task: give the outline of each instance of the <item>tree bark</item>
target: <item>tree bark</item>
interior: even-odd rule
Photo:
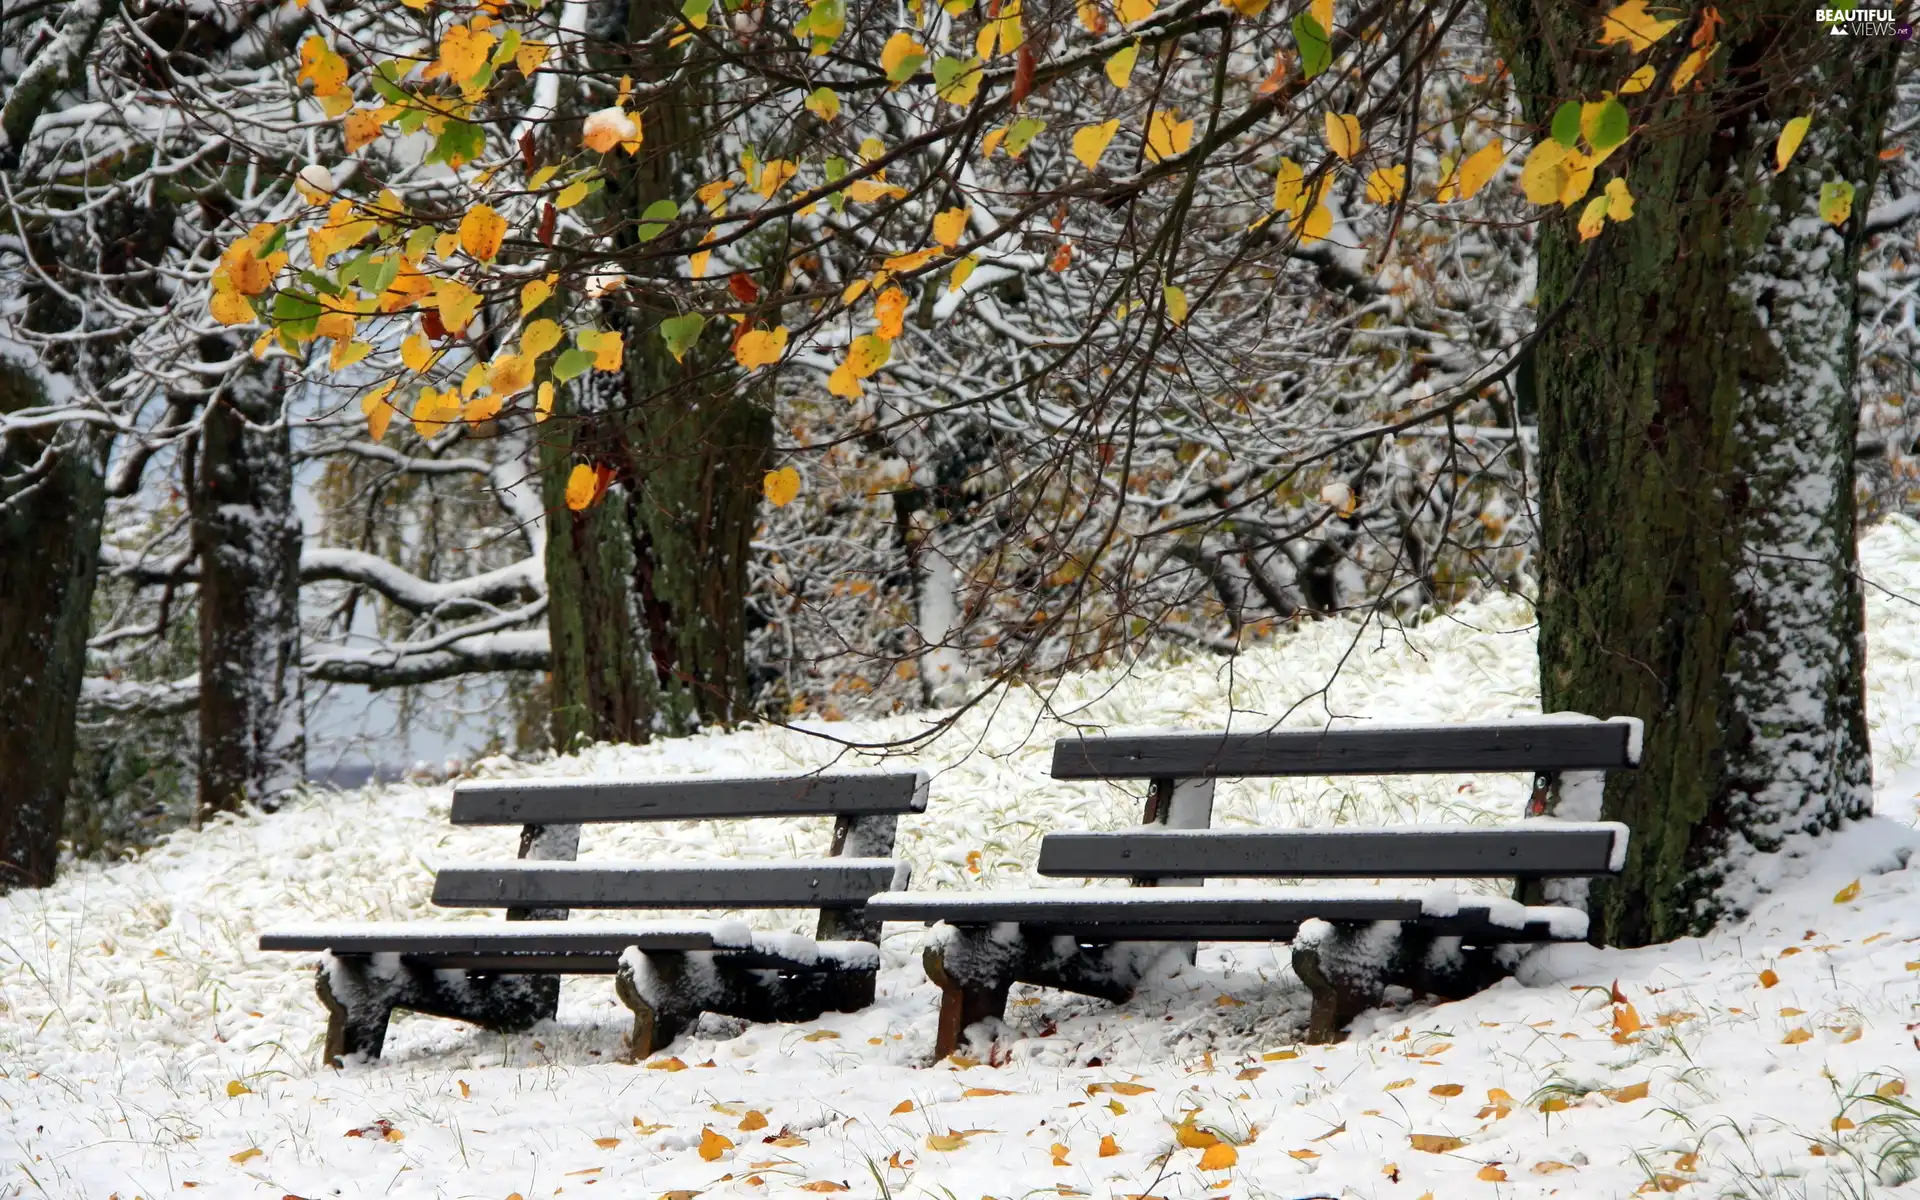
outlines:
[[[18,886],[43,887],[53,882],[74,757],[76,708],[83,677],[106,494],[104,474],[108,440],[87,425],[68,424],[44,434],[17,434],[0,442],[0,894]],[[42,403],[42,387],[29,369],[0,358],[0,414]]]
[[[1537,306],[1548,323],[1520,380],[1522,403],[1537,407],[1541,441],[1540,656],[1543,708],[1642,717],[1647,728],[1642,769],[1609,776],[1600,805],[1571,789],[1557,801],[1559,816],[1625,820],[1633,832],[1624,876],[1595,885],[1588,900],[1598,941],[1629,946],[1670,939],[1740,912],[1823,833],[1871,810],[1869,745],[1864,713],[1862,601],[1856,566],[1853,470],[1856,270],[1900,42],[1828,36],[1803,6],[1775,1],[1720,4],[1720,47],[1694,90],[1628,95],[1637,132],[1598,172],[1592,195],[1618,172],[1638,199],[1631,219],[1582,244],[1574,226],[1580,207],[1547,213],[1540,226]],[[1558,104],[1616,89],[1633,69],[1622,47],[1597,47],[1595,8],[1494,0],[1494,28],[1530,119],[1543,127]],[[1822,181],[1847,180],[1857,188],[1851,218],[1836,229],[1817,214]],[[1812,113],[1813,130],[1785,171],[1774,168],[1775,145],[1786,119]],[[1686,24],[1648,54],[1659,71],[1689,51]]]
[[[564,426],[542,451],[544,490],[550,513],[549,574],[556,746],[580,735],[642,741],[650,731],[681,735],[708,723],[735,722],[751,714],[746,656],[748,563],[772,441],[771,413],[755,390],[734,377],[722,332],[715,328],[677,363],[657,331],[658,321],[674,313],[614,308],[605,310],[625,339],[624,378],[616,389],[590,375],[575,382]],[[604,205],[624,218],[613,240],[617,252],[638,250],[637,219],[656,199],[680,200],[717,172],[702,171],[714,149],[703,133],[705,103],[699,81],[681,81],[641,110],[646,139],[640,152],[609,172]],[[681,20],[677,7],[660,0],[619,0],[598,9],[607,43],[641,44],[663,22]],[[581,461],[611,470],[614,482],[592,509],[574,514],[562,504],[566,475]],[[614,64],[643,85],[672,75],[671,54]],[[636,660],[651,665],[651,696],[636,677]],[[671,279],[671,259],[659,267]]]
[[[279,371],[242,368],[214,397],[201,429],[190,503],[192,534],[199,561],[200,666],[198,776],[198,815],[235,810],[249,803],[271,806],[305,777],[299,617],[300,521],[293,510],[290,444]],[[212,358],[242,352],[224,340]]]

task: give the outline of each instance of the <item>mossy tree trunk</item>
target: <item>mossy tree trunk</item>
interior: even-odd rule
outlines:
[[[1856,570],[1853,474],[1856,268],[1900,42],[1828,36],[1804,6],[1777,1],[1719,3],[1721,47],[1695,89],[1654,101],[1630,95],[1637,132],[1597,176],[1624,173],[1637,200],[1633,218],[1582,244],[1574,227],[1580,207],[1548,213],[1540,224],[1538,310],[1550,321],[1519,384],[1541,427],[1540,660],[1544,709],[1640,716],[1647,724],[1642,770],[1610,776],[1599,812],[1578,811],[1570,794],[1559,815],[1627,821],[1633,834],[1625,876],[1591,891],[1595,938],[1624,946],[1671,939],[1743,910],[1792,855],[1870,807],[1870,759],[1864,711],[1862,601]],[[1596,46],[1598,8],[1494,0],[1494,28],[1529,117],[1543,127],[1558,103],[1617,89],[1633,68],[1622,49]],[[1818,216],[1821,183],[1841,179],[1856,188],[1851,218],[1836,228]],[[1784,122],[1812,114],[1812,131],[1787,169],[1776,172],[1773,153]],[[1657,70],[1688,52],[1689,25],[1650,51]]]
[[[772,442],[771,413],[753,388],[741,386],[717,326],[677,363],[658,334],[658,321],[676,314],[661,303],[678,288],[676,259],[665,258],[603,304],[606,322],[625,336],[625,371],[617,386],[591,375],[577,381],[541,456],[550,518],[549,561],[556,742],[579,735],[637,741],[651,730],[677,735],[710,723],[728,724],[749,715],[746,657],[748,561]],[[639,251],[639,216],[656,200],[681,201],[722,170],[706,130],[708,106],[698,81],[683,81],[641,107],[646,141],[635,156],[609,161],[604,211],[622,217],[613,239],[616,252]],[[642,45],[662,23],[681,21],[678,7],[660,0],[619,0],[598,6],[599,34],[608,44]],[[562,503],[566,474],[583,461],[612,472],[611,485],[593,509],[573,514]],[[620,58],[604,65],[645,85],[674,74],[676,50],[645,60]]]
[[[75,715],[83,678],[106,495],[104,472],[109,439],[92,426],[75,423],[0,439],[0,894],[16,887],[44,887],[53,882],[75,748]],[[0,413],[42,404],[44,394],[34,370],[0,357]]]
[[[284,405],[285,383],[277,369],[242,367],[213,396],[202,423],[189,502],[193,541],[199,565],[200,676],[197,815],[236,810],[248,803],[271,805],[305,778],[305,749],[299,619],[300,522],[293,509],[291,447]],[[246,353],[237,341],[219,337],[205,355],[217,359]]]

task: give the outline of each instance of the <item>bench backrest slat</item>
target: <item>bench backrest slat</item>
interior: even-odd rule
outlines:
[[[916,813],[926,810],[929,776],[921,771],[906,772],[841,772],[779,777],[696,777],[639,781],[509,780],[466,782],[456,786],[450,820],[457,825],[570,825],[590,823],[824,815],[843,816]]]
[[[627,863],[524,863],[444,867],[436,875],[432,899],[437,906],[449,907],[556,906],[591,908],[687,908],[722,909],[858,907],[875,894],[906,887],[908,867],[897,860],[837,859],[814,862],[777,861],[764,864],[724,862],[669,866]]]
[[[1593,825],[1437,828],[1085,833],[1055,833],[1043,837],[1038,869],[1041,876],[1167,878],[1571,878],[1613,875],[1626,834],[1624,825]]]
[[[1635,765],[1632,724],[1624,721],[1558,722],[1512,721],[1435,726],[1288,730],[1246,734],[1204,733],[1131,734],[1063,739],[1054,744],[1052,775],[1059,779],[1129,779],[1421,774],[1632,769]]]

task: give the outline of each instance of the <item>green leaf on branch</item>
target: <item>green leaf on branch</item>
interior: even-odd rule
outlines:
[[[681,9],[682,14],[694,29],[705,29],[712,6],[712,0],[684,0]]]
[[[1629,131],[1629,115],[1624,105],[1616,97],[1609,97],[1593,109],[1591,115],[1583,114],[1583,130],[1589,143],[1596,152],[1604,154],[1623,143],[1627,138]]]
[[[405,64],[397,60],[388,60],[377,65],[370,74],[370,82],[377,93],[385,100],[395,103],[400,103],[409,99],[408,93],[401,87],[399,82],[411,68],[409,64]]]
[[[478,158],[485,148],[485,129],[476,123],[450,119],[446,124],[432,151],[427,157],[428,163],[441,162],[451,167],[457,167]]]
[[[677,201],[663,199],[656,201],[649,205],[642,215],[642,223],[638,226],[637,235],[641,241],[649,241],[661,235],[667,227],[666,223],[676,219],[679,213],[679,205]]]
[[[1036,136],[1047,128],[1047,123],[1037,118],[1023,117],[1012,124],[1003,144],[1010,157],[1018,158],[1023,154]]]
[[[1322,73],[1331,65],[1332,57],[1329,34],[1310,13],[1303,12],[1293,19],[1292,30],[1301,58],[1302,73],[1305,79],[1310,80]]]
[[[1576,101],[1566,101],[1556,110],[1551,123],[1551,137],[1562,146],[1570,149],[1576,146],[1581,130],[1581,104]]]
[[[689,313],[663,320],[658,327],[669,351],[677,361],[683,361],[685,353],[699,337],[706,323],[706,316],[696,313]]]
[[[305,340],[313,336],[322,308],[317,298],[309,293],[292,290],[283,290],[276,295],[273,306],[273,321],[282,333],[296,340]]]
[[[558,382],[565,383],[584,373],[594,365],[595,357],[592,353],[574,346],[562,353],[555,361],[552,367],[553,378]]]

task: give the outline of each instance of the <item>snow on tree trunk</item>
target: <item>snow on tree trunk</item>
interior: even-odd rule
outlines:
[[[1538,312],[1569,306],[1546,330],[1520,386],[1540,416],[1542,701],[1545,708],[1646,719],[1643,769],[1609,776],[1602,814],[1633,828],[1626,875],[1592,888],[1594,934],[1613,945],[1670,939],[1742,910],[1824,832],[1870,809],[1870,764],[1864,714],[1862,607],[1854,544],[1855,274],[1898,42],[1828,39],[1806,10],[1771,3],[1721,4],[1720,51],[1701,76],[1705,87],[1653,104],[1618,166],[1638,199],[1633,218],[1582,244],[1573,226],[1579,209],[1549,214],[1540,226]],[[1626,59],[1594,47],[1590,9],[1496,3],[1494,22],[1530,118],[1542,124],[1559,102],[1619,87]],[[1836,227],[1820,219],[1820,187],[1844,179],[1857,188],[1852,219]],[[1775,170],[1775,145],[1785,121],[1811,113],[1814,129],[1787,170]]]
[[[0,440],[0,894],[18,886],[41,887],[53,882],[75,747],[75,714],[83,676],[106,493],[104,475],[107,442],[92,426],[75,423]],[[0,414],[42,403],[43,387],[29,369],[0,358]]]
[[[253,803],[270,805],[305,778],[305,747],[298,602],[301,525],[293,508],[290,442],[282,404],[285,382],[277,370],[242,370],[213,397],[201,429],[190,504],[193,538],[199,562],[200,658],[198,812],[203,816]]]

